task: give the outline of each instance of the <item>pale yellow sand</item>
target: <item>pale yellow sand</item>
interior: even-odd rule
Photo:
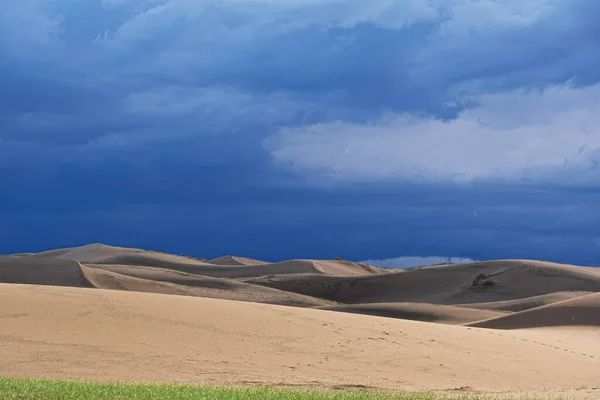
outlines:
[[[0,284],[0,351],[2,355],[0,375],[73,379],[157,381],[180,381],[214,384],[249,384],[333,386],[348,385],[419,389],[450,389],[468,386],[474,390],[497,391],[532,391],[539,392],[571,390],[584,395],[597,385],[600,374],[600,342],[598,332],[572,328],[566,333],[548,328],[544,331],[499,331],[308,309],[180,296],[94,289]]]

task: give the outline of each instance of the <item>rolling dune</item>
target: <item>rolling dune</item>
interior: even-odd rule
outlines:
[[[384,275],[374,275],[350,277],[334,276],[321,276],[312,274],[272,276],[248,279],[247,282],[266,286],[348,304],[367,303],[412,302],[454,305],[512,300],[566,291],[600,292],[600,273],[598,269],[534,261],[518,260],[503,260],[457,265],[438,266],[388,273]]]
[[[43,257],[62,258],[82,262],[92,262],[96,260],[124,254],[139,253],[143,253],[144,250],[129,248],[118,247],[97,243],[76,247],[51,250],[46,251],[35,254],[36,256]]]
[[[368,304],[361,304],[320,307],[320,309],[342,312],[412,320],[416,321],[433,322],[449,324],[461,324],[489,319],[506,315],[506,313],[496,311],[472,309],[452,306],[433,304],[409,303],[372,303]]]
[[[473,323],[469,326],[484,328],[497,329],[515,329],[536,328],[560,326],[587,326],[600,327],[600,293],[595,293],[575,298],[500,317]],[[600,335],[597,345],[600,346]]]
[[[507,392],[527,392],[581,399],[600,397],[596,387],[600,369],[600,273],[598,269],[523,260],[501,260],[458,265],[442,265],[395,271],[343,260],[296,260],[268,263],[231,255],[209,260],[96,244],[76,248],[0,257],[0,376],[109,380],[175,381],[214,384],[255,385],[259,384],[328,387],[361,385],[388,388]]]
[[[563,291],[519,299],[494,302],[476,303],[457,305],[470,308],[486,310],[508,311],[515,312],[522,311],[562,301],[579,297],[592,293],[593,292],[573,291]]]
[[[254,259],[244,257],[232,256],[224,256],[212,259],[211,259],[206,262],[217,265],[248,265],[269,264],[266,262]]]
[[[0,284],[0,350],[2,354],[0,376],[129,381],[156,381],[235,385],[308,385],[317,387],[364,386],[411,389],[480,390],[492,392],[579,393],[595,397],[600,372],[598,336],[554,333],[546,344],[541,332],[513,331],[508,334],[498,331],[334,312],[182,296],[108,290]],[[574,349],[586,348],[585,353]]]
[[[6,256],[0,257],[0,282],[99,288],[204,297],[304,307],[321,307],[336,311],[451,324],[475,323],[501,317],[501,312],[519,312],[591,293],[600,292],[600,273],[597,269],[525,260],[506,260],[457,265],[439,265],[409,270],[391,271],[369,265],[341,260],[294,260],[272,263],[267,263],[241,257],[228,256],[207,260],[136,249],[93,244],[76,248],[48,251],[32,255]]]
[[[226,279],[196,276],[179,272],[146,267],[98,266],[82,266],[81,267],[87,280],[96,288],[167,294],[202,297],[283,305],[302,307],[313,307],[333,304],[332,302],[297,294]]]
[[[242,278],[256,278],[265,276],[309,273],[330,275],[351,276],[384,273],[379,269],[369,269],[357,264],[348,264],[337,261],[303,260],[294,260],[275,263],[252,265],[216,265],[194,260],[168,260],[162,256],[143,254],[134,254],[103,258],[94,262],[94,264],[109,264],[154,267],[174,270],[187,273],[213,277],[237,279]]]

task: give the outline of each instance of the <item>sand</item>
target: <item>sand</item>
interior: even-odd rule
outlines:
[[[471,326],[487,328],[502,329],[516,329],[561,326],[585,326],[600,327],[600,293],[594,293],[571,299],[554,303],[547,305],[509,315],[500,316],[495,318],[470,324]]]
[[[566,291],[600,292],[600,269],[523,260],[503,260],[460,265],[439,266],[384,274],[373,274],[362,276],[353,276],[283,275],[248,279],[247,282],[344,303],[416,302],[438,304],[468,305],[474,303],[480,303],[512,300]]]
[[[432,322],[451,324],[462,324],[502,317],[507,313],[497,311],[472,309],[446,305],[415,303],[371,303],[367,304],[341,305],[320,307],[319,309],[358,314],[370,315],[419,321]]]
[[[219,265],[252,265],[267,264],[267,262],[245,257],[233,256],[227,255],[229,256],[224,256],[208,260],[208,263]]]
[[[0,257],[0,376],[130,381],[190,382],[211,384],[352,387],[478,391],[498,393],[532,393],[538,395],[566,395],[570,398],[600,398],[600,269],[525,260],[503,260],[460,265],[442,265],[402,271],[392,271],[343,260],[294,260],[270,263],[231,255],[209,260],[96,244],[77,248]]]
[[[481,303],[475,303],[460,305],[465,307],[486,310],[510,311],[515,312],[522,311],[550,304],[565,300],[576,298],[587,294],[591,294],[593,292],[573,291],[558,292],[542,295],[529,297],[512,300]]]
[[[317,310],[181,296],[75,288],[44,287],[1,284],[0,345],[4,360],[0,365],[0,375],[105,380],[193,382],[211,384],[278,384],[323,386],[358,385],[385,387],[452,389],[468,386],[474,390],[494,391],[571,390],[596,386],[600,370],[600,340],[590,336],[564,335],[559,348],[531,339],[527,332],[506,332]],[[588,340],[586,354],[568,351],[573,341]]]

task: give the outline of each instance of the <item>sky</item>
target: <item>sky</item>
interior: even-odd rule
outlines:
[[[273,261],[295,258],[343,258],[353,260],[375,260],[387,266],[407,266],[438,259],[475,260],[523,258],[600,266],[600,24],[600,2],[589,0],[92,0],[6,0],[0,18],[0,254],[34,251],[99,242],[205,257],[233,254]]]

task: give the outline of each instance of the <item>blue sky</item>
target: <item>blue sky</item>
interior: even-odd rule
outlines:
[[[232,253],[270,260],[306,257],[381,260],[402,257],[452,257],[472,259],[531,258],[600,266],[600,25],[600,2],[585,0],[277,0],[9,0],[0,17],[0,254],[100,242],[209,257]]]

